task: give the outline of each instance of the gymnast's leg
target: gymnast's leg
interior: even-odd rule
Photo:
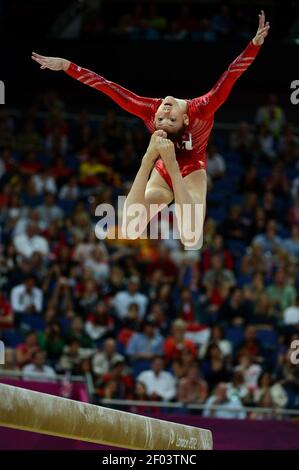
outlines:
[[[203,225],[205,213],[207,186],[207,179],[205,170],[198,170],[191,173],[184,178],[182,177],[176,157],[173,143],[169,140],[164,138],[158,137],[158,141],[157,148],[168,172],[171,178],[173,188],[175,203],[175,208],[181,240],[186,249],[201,249],[203,241]]]
[[[156,147],[156,139],[166,134],[161,130],[155,132],[152,136],[147,150],[142,160],[141,165],[125,202],[123,213],[122,230],[122,237],[132,239],[140,237],[145,230],[150,220],[173,200],[173,192],[165,181],[153,167],[156,160],[159,156]]]

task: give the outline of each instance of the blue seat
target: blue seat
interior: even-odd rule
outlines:
[[[25,328],[23,329],[28,329],[38,331],[43,331],[45,328],[45,322],[43,317],[37,314],[35,315],[26,314],[22,315],[21,323],[21,327]]]
[[[271,349],[271,350],[276,348],[277,346],[277,340],[278,340],[277,336],[277,332],[274,330],[262,329],[258,329],[257,332],[256,336],[257,338],[261,343],[264,349],[268,350]]]
[[[242,342],[244,335],[244,331],[242,327],[227,327],[225,330],[225,338],[230,341],[231,341],[234,347],[234,348],[238,347],[241,342]]]
[[[209,208],[207,212],[208,217],[212,218],[213,219],[217,222],[222,222],[226,217],[226,211],[221,207],[217,208]]]
[[[6,347],[16,348],[17,345],[22,343],[24,342],[24,338],[23,334],[19,331],[11,330],[7,330],[2,333],[2,340],[4,343]]]
[[[139,359],[141,360],[137,360],[132,363],[132,373],[134,378],[138,378],[136,377],[142,372],[151,368],[151,361],[149,360],[145,360]]]
[[[227,193],[222,191],[212,191],[208,196],[208,205],[211,206],[226,206],[227,200]]]
[[[246,250],[246,243],[240,240],[228,240],[227,243],[227,247],[234,257],[235,256],[240,257],[238,256],[243,256]]]
[[[59,200],[58,203],[59,207],[63,210],[64,214],[68,216],[69,215],[73,212],[74,207],[75,203],[76,202],[72,200],[68,200],[64,199],[63,200]]]

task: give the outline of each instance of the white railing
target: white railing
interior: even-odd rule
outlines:
[[[155,401],[124,400],[118,399],[101,399],[101,404],[113,407],[123,406],[128,407],[140,407],[178,409],[197,410],[204,411],[209,410],[212,416],[213,412],[218,411],[225,411],[235,413],[241,412],[250,413],[263,414],[265,415],[289,417],[299,416],[299,409],[265,408],[267,407],[253,407],[247,406],[230,408],[228,409],[221,405],[208,406],[204,404],[186,404],[179,402]]]
[[[32,379],[37,381],[42,380],[42,381],[47,380],[53,382],[60,382],[66,378],[65,374],[57,374],[54,376],[41,373],[42,374],[35,373],[31,374],[26,372],[26,374],[22,371],[11,371],[3,369],[0,369],[0,378],[13,378],[17,379],[28,380]],[[68,377],[70,381],[75,382],[86,382],[86,376],[69,375]],[[24,377],[25,374],[25,379]]]

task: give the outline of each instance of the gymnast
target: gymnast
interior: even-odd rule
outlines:
[[[208,93],[193,99],[178,99],[171,96],[160,99],[141,97],[89,70],[83,68],[63,58],[46,57],[33,52],[32,57],[42,68],[57,71],[62,70],[77,80],[106,94],[127,111],[143,120],[150,133],[158,131],[152,139],[148,150],[142,160],[140,169],[125,204],[124,225],[128,225],[130,221],[129,208],[132,203],[144,204],[145,212],[140,218],[140,224],[146,226],[151,218],[174,199],[177,214],[181,216],[178,224],[181,240],[186,249],[199,249],[202,244],[202,236],[191,240],[184,234],[184,207],[191,207],[191,226],[199,220],[199,231],[202,235],[206,202],[207,186],[206,163],[206,149],[209,135],[212,129],[215,113],[226,100],[235,82],[255,59],[268,33],[270,27],[269,22],[265,22],[265,14],[261,10],[257,32],[246,48],[231,64]]]

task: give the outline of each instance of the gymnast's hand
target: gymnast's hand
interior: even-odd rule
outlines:
[[[259,13],[259,23],[257,32],[255,36],[252,41],[254,45],[255,45],[259,46],[263,44],[264,40],[268,34],[270,26],[268,20],[265,24],[265,14],[263,10],[262,10],[260,15]]]
[[[39,64],[41,69],[47,69],[55,71],[62,71],[60,70],[66,71],[69,67],[71,62],[67,60],[62,58],[52,57],[48,57],[40,55],[34,52],[32,52],[32,56],[31,58]]]

